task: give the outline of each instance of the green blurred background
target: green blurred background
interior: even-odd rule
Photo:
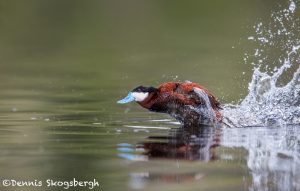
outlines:
[[[247,41],[247,37],[254,34],[253,27],[254,23],[269,17],[271,8],[280,0],[200,0],[181,1],[177,0],[152,1],[140,0],[84,0],[0,0],[0,7],[0,177],[27,179],[31,180],[52,178],[62,180],[68,180],[74,177],[81,179],[90,179],[97,178],[101,183],[101,190],[132,190],[129,185],[130,173],[135,172],[154,171],[156,179],[144,189],[183,190],[242,190],[250,180],[246,168],[244,151],[227,149],[221,151],[238,157],[231,162],[221,160],[214,163],[181,163],[180,173],[199,171],[210,176],[200,185],[194,183],[169,185],[160,183],[160,171],[172,174],[177,164],[173,161],[138,163],[132,163],[118,157],[117,145],[124,142],[133,145],[145,140],[146,136],[168,134],[168,131],[156,130],[137,132],[125,126],[134,125],[166,126],[166,124],[147,121],[151,119],[168,118],[159,114],[151,114],[133,104],[125,106],[116,105],[116,101],[137,85],[149,85],[156,86],[164,81],[188,80],[202,84],[212,91],[223,102],[237,101],[247,93],[247,86],[252,74],[251,65],[244,64],[243,57],[245,52],[253,49],[252,45]],[[32,188],[4,188],[8,190],[32,190]]]
[[[141,84],[150,85],[157,85],[161,82],[173,80],[189,80],[205,85],[225,101],[233,101],[245,95],[247,83],[251,74],[250,67],[243,64],[243,54],[250,45],[246,40],[249,35],[253,33],[252,26],[257,20],[269,15],[269,10],[277,2],[256,0],[252,1],[241,1],[235,0],[223,1],[219,0],[207,1],[140,1],[136,0],[120,1],[99,1],[93,0],[85,1],[71,0],[37,1],[3,0],[0,4],[0,40],[1,85],[13,87],[22,84],[32,85],[37,83],[44,88],[83,84],[92,87],[128,89]],[[246,76],[242,76],[242,72],[246,72]],[[244,77],[246,81],[241,81]]]

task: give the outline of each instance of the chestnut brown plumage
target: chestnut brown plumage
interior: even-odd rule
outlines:
[[[139,99],[133,98],[138,104],[147,109],[151,111],[156,112],[167,113],[174,117],[181,122],[186,125],[210,125],[216,122],[221,122],[222,116],[219,110],[221,109],[220,104],[212,93],[202,86],[196,83],[186,82],[168,82],[162,84],[157,88],[140,86],[136,88],[131,91],[132,94],[144,94],[143,99]]]

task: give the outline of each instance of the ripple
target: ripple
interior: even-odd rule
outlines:
[[[158,129],[167,130],[172,129],[168,127],[164,127],[152,126],[141,126],[127,125],[123,125],[126,127],[138,129]]]

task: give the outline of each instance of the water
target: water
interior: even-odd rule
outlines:
[[[45,183],[47,179],[69,181],[75,178],[79,180],[99,180],[101,190],[300,190],[299,179],[300,138],[299,133],[299,50],[299,3],[295,1],[278,2],[275,6],[273,0],[248,2],[234,1],[203,2],[197,1],[184,4],[180,1],[164,2],[119,1],[115,3],[111,1],[71,1],[33,1],[19,2],[9,1],[0,3],[1,42],[0,47],[0,180],[1,190],[49,190]],[[231,128],[185,128],[167,115],[150,113],[134,104],[122,106],[115,103],[129,90],[139,85],[156,85],[169,80],[189,80],[203,84],[215,94],[225,104],[223,112]],[[3,187],[3,179],[44,181],[43,187]],[[64,190],[60,187],[51,187],[51,190]],[[246,65],[241,63],[244,52]],[[90,190],[78,186],[75,190]]]
[[[248,152],[247,161],[247,165],[250,170],[252,178],[252,184],[249,188],[249,190],[300,190],[299,177],[300,179],[299,170],[300,159],[299,150],[299,126],[287,126],[285,127],[274,127],[270,128],[258,127],[252,127],[240,129],[241,128],[236,128],[224,131],[223,140],[222,142],[224,146],[229,147],[246,149]]]
[[[295,13],[297,9],[296,3],[291,0],[288,7],[272,13],[269,25],[264,25],[260,21],[255,27],[255,35],[248,38],[249,40],[257,42],[257,47],[251,59],[246,53],[245,62],[252,60],[252,65],[254,66],[252,78],[248,88],[249,94],[238,104],[234,105],[230,104],[226,105],[224,113],[227,124],[233,127],[246,127],[242,129],[236,128],[232,130],[224,131],[223,139],[223,144],[229,147],[241,147],[247,149],[248,152],[247,165],[251,172],[252,178],[252,184],[248,190],[299,190],[300,186],[299,182],[300,178],[299,170],[300,158],[299,152],[300,146],[299,138],[300,110],[300,79],[299,50],[300,46],[299,29],[299,18]],[[275,56],[275,67],[270,64],[269,51],[278,49],[282,53]]]
[[[296,5],[294,1],[290,1],[289,7],[273,13],[267,26],[260,22],[255,26],[255,35],[248,38],[258,44],[254,54],[250,57],[247,53],[244,60],[247,64],[251,59],[251,64],[254,66],[252,78],[248,88],[248,95],[237,105],[226,105],[224,114],[232,126],[271,126],[291,124],[300,124],[300,118],[299,108],[300,100],[300,67],[299,63],[300,59],[299,54],[300,48],[299,27],[299,18],[296,14]],[[281,53],[270,59],[269,55],[271,51],[278,51]]]

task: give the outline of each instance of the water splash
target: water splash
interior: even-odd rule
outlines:
[[[289,6],[289,10],[293,13],[294,13],[296,6],[295,2],[291,1]]]
[[[254,68],[251,82],[248,87],[248,94],[238,105],[225,105],[223,113],[225,123],[231,126],[272,126],[288,124],[300,124],[300,34],[300,25],[299,14],[297,17],[297,5],[295,1],[290,0],[285,8],[272,13],[268,24],[260,22],[254,26],[255,34],[247,38],[257,47],[253,52],[245,54],[244,60],[246,64],[252,64]]]

